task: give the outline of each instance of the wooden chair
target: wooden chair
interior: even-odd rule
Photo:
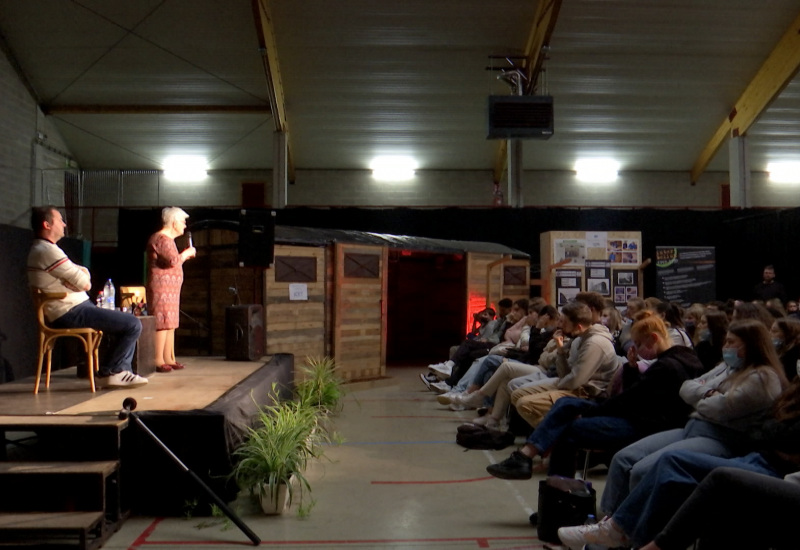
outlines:
[[[95,371],[99,365],[99,356],[98,351],[100,342],[102,338],[102,331],[89,328],[76,328],[58,329],[49,327],[46,322],[44,312],[44,307],[47,302],[64,298],[67,293],[46,293],[34,288],[33,295],[34,303],[36,307],[39,330],[39,344],[38,359],[34,394],[38,394],[43,364],[46,360],[46,370],[45,387],[49,389],[50,381],[52,353],[55,342],[58,338],[65,337],[77,338],[81,341],[86,352],[89,383],[92,392],[96,391],[94,376]]]

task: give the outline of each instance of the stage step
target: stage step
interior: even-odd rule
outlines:
[[[104,513],[99,510],[89,512],[9,513],[0,513],[0,548],[6,547],[7,542],[17,547],[36,543],[71,542],[83,550],[91,550],[98,547],[105,541],[106,537],[104,526]]]
[[[129,423],[110,414],[102,416],[74,415],[0,416],[0,434],[5,438],[0,466],[0,550],[10,541],[14,548],[23,545],[69,545],[76,548],[91,549],[99,547],[120,527],[127,514],[122,508],[120,469],[121,432]]]

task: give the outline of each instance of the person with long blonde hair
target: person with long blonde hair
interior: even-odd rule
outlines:
[[[685,427],[662,432],[649,436],[619,451],[612,460],[600,507],[608,515],[613,514],[624,500],[653,466],[662,453],[672,450],[687,450],[725,458],[733,457],[748,451],[752,445],[751,432],[760,427],[769,415],[775,400],[788,383],[766,327],[759,321],[748,319],[731,323],[723,347],[723,363],[698,378],[684,382],[680,391],[681,398],[695,409]]]
[[[587,448],[613,452],[647,435],[684,425],[692,408],[678,396],[682,383],[699,375],[702,371],[702,365],[691,349],[672,344],[663,321],[650,310],[638,313],[630,332],[635,345],[628,350],[628,361],[622,368],[622,392],[600,403],[587,399],[572,397],[563,397],[556,402],[522,448],[505,461],[486,467],[489,473],[502,479],[529,479],[532,475],[532,458],[537,455],[550,455],[548,475],[574,476],[578,450]],[[640,356],[651,361],[639,362]]]

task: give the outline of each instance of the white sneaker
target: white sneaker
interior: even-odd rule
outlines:
[[[453,367],[455,365],[453,361],[448,360],[448,361],[441,363],[429,365],[429,369],[435,373],[437,377],[444,378],[451,376]]]
[[[443,405],[447,405],[451,404],[451,397],[457,393],[455,392],[450,391],[443,394],[438,395],[437,398],[438,403],[439,403]]]
[[[430,388],[433,391],[437,393],[442,394],[449,392],[452,388],[445,382],[437,382],[435,383],[431,383]]]
[[[109,388],[120,388],[124,387],[129,388],[141,386],[148,383],[148,379],[140,376],[129,371],[121,371],[123,372],[116,373],[109,376],[105,379],[105,386]]]
[[[457,405],[461,405],[467,408],[477,408],[483,404],[484,396],[478,391],[470,393],[463,393],[453,396],[451,402]]]
[[[616,524],[611,518],[605,518],[597,524],[586,525],[582,525],[571,527],[563,527],[558,529],[558,536],[562,543],[567,546],[572,550],[579,550],[588,544],[595,544],[613,548],[630,546],[630,542],[627,536]]]

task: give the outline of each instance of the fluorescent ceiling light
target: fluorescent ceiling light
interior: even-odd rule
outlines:
[[[403,181],[413,179],[417,165],[413,158],[405,156],[382,156],[376,158],[371,162],[370,167],[372,171],[373,178],[380,181]]]
[[[769,163],[767,167],[770,181],[775,183],[794,184],[800,183],[800,162],[794,161],[784,161],[778,162]]]
[[[577,180],[589,183],[607,183],[615,181],[618,175],[619,163],[611,159],[597,158],[593,159],[582,159],[577,161],[575,165],[575,169],[577,173]]]
[[[165,159],[164,164],[164,177],[169,180],[187,182],[204,180],[207,176],[207,162],[205,158],[200,156],[173,156]]]

